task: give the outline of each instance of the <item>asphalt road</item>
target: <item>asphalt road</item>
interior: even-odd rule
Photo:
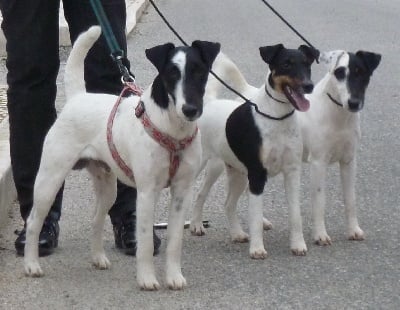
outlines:
[[[17,208],[10,213],[10,225],[0,234],[0,309],[278,309],[400,309],[399,212],[400,166],[400,129],[398,118],[400,114],[399,81],[400,1],[342,0],[335,1],[299,0],[295,1],[270,1],[285,16],[320,50],[345,49],[349,51],[366,50],[382,53],[383,58],[371,81],[367,94],[366,106],[362,112],[362,142],[358,158],[357,188],[360,225],[366,233],[366,240],[361,242],[346,241],[344,213],[337,166],[333,166],[329,171],[328,183],[327,230],[333,240],[332,246],[320,247],[312,244],[308,172],[305,165],[302,186],[302,208],[304,232],[309,251],[306,257],[293,257],[289,250],[288,212],[283,192],[282,177],[269,180],[264,197],[264,211],[274,225],[274,229],[266,233],[264,239],[269,255],[267,259],[258,261],[249,259],[247,244],[234,244],[230,242],[223,210],[224,184],[222,179],[213,189],[205,207],[205,217],[211,224],[206,236],[198,239],[185,230],[182,264],[188,286],[184,291],[174,292],[163,287],[159,292],[141,292],[136,283],[135,259],[117,252],[114,247],[111,225],[107,222],[105,247],[113,266],[109,271],[97,271],[91,267],[89,248],[90,218],[94,198],[87,174],[74,172],[68,179],[66,186],[59,247],[55,254],[41,261],[46,277],[38,279],[25,278],[21,258],[15,258],[13,243],[15,237],[13,231],[21,226]],[[236,62],[251,83],[261,85],[265,79],[266,68],[258,53],[259,46],[281,43],[288,47],[296,47],[302,43],[261,1],[207,0],[163,0],[156,3],[187,42],[199,39],[221,42],[223,51]],[[139,84],[146,87],[155,75],[155,70],[144,56],[144,49],[169,41],[179,43],[150,6],[129,38],[129,56]],[[166,231],[159,231],[163,242],[160,253],[155,260],[159,278],[163,283]],[[169,195],[165,192],[158,207],[156,217],[158,221],[166,221],[166,201]],[[239,208],[243,226],[247,229],[247,199],[241,199]],[[321,78],[326,69],[321,65],[315,65],[312,72],[315,81]],[[63,100],[61,91],[59,100]]]

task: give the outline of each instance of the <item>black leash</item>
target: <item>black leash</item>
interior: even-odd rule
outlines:
[[[111,53],[112,58],[118,67],[122,77],[122,82],[133,82],[135,78],[133,74],[126,68],[122,61],[125,57],[125,53],[120,47],[116,39],[102,5],[99,0],[90,0],[90,3],[98,21],[100,25],[104,36]]]
[[[245,101],[245,103],[252,105],[257,113],[269,119],[274,120],[283,120],[293,115],[294,111],[294,110],[285,115],[281,117],[275,117],[264,113],[259,110],[258,106],[232,87],[229,85],[224,81],[216,74],[211,70],[210,69],[210,73],[223,85],[229,90],[238,96]],[[185,41],[173,27],[155,4],[153,0],[149,0],[150,3],[166,25],[185,46],[189,46],[188,45]]]
[[[271,11],[287,25],[294,33],[298,36],[310,47],[316,50],[317,50],[310,42],[293,27],[285,18],[270,5],[267,1],[263,0],[261,0]],[[318,63],[318,59],[316,59],[317,64]]]

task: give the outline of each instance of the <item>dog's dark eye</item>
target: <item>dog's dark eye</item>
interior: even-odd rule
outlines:
[[[341,80],[345,79],[346,73],[346,72],[344,67],[341,67],[337,68],[334,72],[335,77],[340,81]]]
[[[285,62],[282,67],[284,68],[282,69],[290,69],[292,65],[291,62]]]
[[[362,75],[364,71],[363,70],[362,68],[358,67],[357,66],[354,70],[355,75],[357,76]]]

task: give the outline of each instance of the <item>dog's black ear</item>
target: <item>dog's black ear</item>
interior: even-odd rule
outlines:
[[[319,50],[316,49],[312,47],[305,45],[301,45],[297,48],[307,57],[308,62],[311,64],[317,59],[318,59],[320,54]]]
[[[166,43],[166,44],[156,46],[152,48],[148,49],[145,50],[146,57],[150,60],[153,65],[157,68],[158,72],[162,72],[163,69],[168,60],[169,52],[175,48],[174,44],[170,43]]]
[[[262,58],[267,64],[271,64],[272,61],[277,54],[284,48],[283,44],[276,44],[278,45],[270,46],[259,47],[260,54]]]
[[[372,75],[373,72],[378,66],[381,60],[381,55],[379,54],[374,53],[365,51],[357,51],[356,54],[356,56],[361,58],[369,70]]]
[[[210,70],[216,57],[220,51],[220,45],[221,44],[212,42],[196,40],[197,41],[193,41],[191,46],[194,48],[198,49],[203,60],[207,65]]]

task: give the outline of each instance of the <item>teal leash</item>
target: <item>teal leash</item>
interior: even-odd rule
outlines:
[[[102,5],[99,0],[90,0],[90,3],[98,21],[101,27],[103,35],[110,50],[112,58],[118,67],[121,74],[121,78],[123,83],[130,82],[134,82],[135,78],[133,74],[129,71],[123,63],[121,59],[125,58],[125,53],[120,47],[116,39]]]

